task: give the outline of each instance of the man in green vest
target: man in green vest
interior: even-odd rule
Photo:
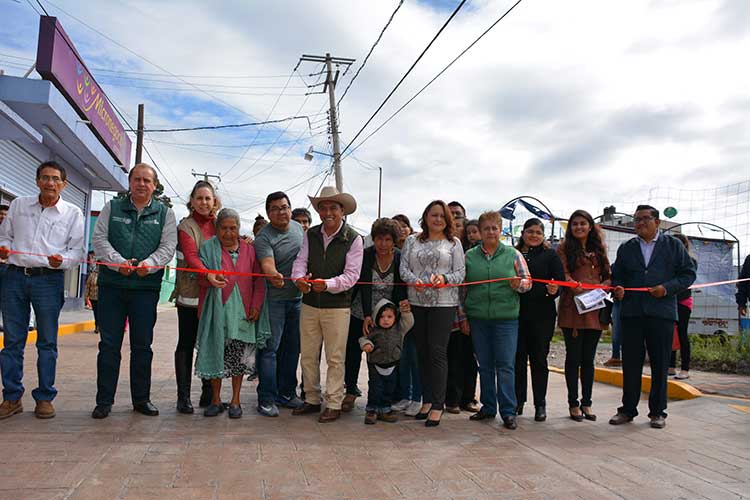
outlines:
[[[129,191],[126,197],[119,197],[108,202],[100,212],[92,237],[92,244],[99,261],[113,265],[101,266],[98,280],[99,302],[100,341],[97,362],[97,388],[96,405],[91,417],[99,419],[108,417],[113,404],[119,375],[122,345],[126,319],[129,323],[130,341],[130,381],[131,397],[134,410],[145,415],[158,416],[158,410],[150,401],[153,328],[156,322],[156,310],[164,271],[162,267],[169,263],[175,253],[177,238],[175,215],[171,209],[152,196],[159,182],[155,169],[149,165],[141,163],[134,166],[129,172]]]
[[[319,197],[310,197],[311,204],[320,216],[322,224],[312,227],[305,233],[300,251],[293,265],[292,278],[303,295],[300,319],[300,334],[301,362],[305,391],[305,401],[303,406],[292,411],[294,415],[317,413],[321,411],[320,359],[321,345],[325,345],[327,369],[326,390],[326,409],[319,417],[319,423],[333,422],[340,417],[344,393],[344,363],[349,324],[351,300],[351,289],[359,278],[363,255],[363,242],[361,236],[342,219],[356,210],[356,202],[351,195],[339,192],[335,187],[323,187]]]

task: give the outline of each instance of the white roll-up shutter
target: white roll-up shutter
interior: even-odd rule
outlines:
[[[36,173],[36,169],[41,161],[26,151],[13,141],[5,140],[0,140],[0,186],[3,190],[15,196],[32,196],[39,193],[37,186],[34,181]]]

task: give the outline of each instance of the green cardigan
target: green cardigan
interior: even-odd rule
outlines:
[[[495,282],[467,286],[467,293],[464,306],[468,319],[495,320],[511,320],[518,319],[520,304],[519,294],[511,288],[508,281]],[[466,282],[471,282],[516,276],[515,263],[515,249],[499,243],[498,247],[492,256],[485,255],[481,245],[475,246],[466,253]]]

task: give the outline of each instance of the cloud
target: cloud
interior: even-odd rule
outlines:
[[[357,158],[383,167],[382,214],[405,213],[416,220],[425,204],[435,198],[460,199],[473,216],[521,194],[536,195],[561,214],[582,207],[596,214],[608,201],[641,198],[654,182],[701,188],[707,183],[732,183],[746,178],[750,135],[746,118],[750,108],[750,67],[741,63],[750,51],[748,2],[721,0],[603,2],[584,0],[573,6],[563,2],[524,2],[415,101],[354,153]],[[341,3],[284,0],[268,2],[131,1],[120,4],[72,0],[59,5],[142,56],[202,87],[208,92],[149,90],[140,86],[186,88],[185,84],[97,35],[46,3],[52,14],[58,16],[90,67],[147,73],[142,80],[115,79],[112,72],[93,72],[130,121],[139,103],[145,103],[147,128],[227,124],[326,111],[326,95],[294,96],[306,90],[290,88],[278,96],[302,53],[356,58],[359,65],[397,3],[359,1]],[[321,154],[310,164],[301,158],[309,146],[330,153],[326,135],[310,136],[303,122],[268,127],[147,135],[147,146],[177,191],[184,197],[194,181],[191,171],[221,173],[225,201],[254,216],[267,192],[291,187],[292,204],[305,206],[331,162]],[[346,146],[441,26],[456,4],[440,0],[405,3],[339,108],[342,143]],[[475,0],[464,7],[355,145],[370,133],[513,3],[509,0]],[[28,5],[7,2],[1,6],[0,53],[34,58],[38,20]],[[345,187],[357,197],[360,209],[351,220],[359,227],[368,228],[377,213],[378,173],[348,157],[343,162]],[[288,86],[314,82],[321,65],[302,64]],[[339,96],[357,66],[338,82]],[[248,148],[194,146],[213,143],[219,146],[255,144]],[[326,130],[325,120],[317,123],[319,133]],[[21,75],[24,69],[12,67],[8,72]],[[231,75],[273,78],[225,78]],[[175,80],[169,84],[148,79]]]

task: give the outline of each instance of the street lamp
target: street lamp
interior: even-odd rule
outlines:
[[[313,146],[310,146],[308,150],[304,155],[304,159],[307,161],[312,161],[314,157],[314,154],[319,154],[330,157],[334,157],[335,156],[324,152],[317,151],[313,149]]]

